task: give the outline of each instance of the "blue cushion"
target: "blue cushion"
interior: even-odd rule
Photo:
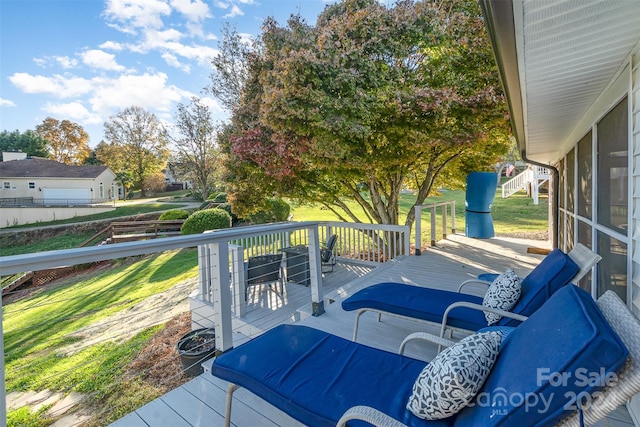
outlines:
[[[493,282],[500,274],[496,273],[482,273],[477,276],[478,279],[481,280],[489,282]]]
[[[559,289],[568,284],[579,270],[578,266],[569,256],[558,249],[553,249],[521,282],[521,295],[518,301],[511,311],[526,316],[530,316],[537,310]],[[520,322],[507,318],[502,318],[497,325],[517,326]]]
[[[602,388],[605,382],[599,375],[610,378],[610,373],[619,371],[626,362],[628,352],[621,340],[607,323],[589,294],[575,286],[571,285],[562,288],[525,322],[511,332],[501,351],[489,377],[480,391],[474,406],[463,409],[456,420],[456,426],[477,426],[552,425],[571,413],[564,408],[570,402],[569,398],[582,392],[593,393]],[[595,384],[588,384],[589,375],[598,375]],[[522,396],[530,396],[526,401],[522,401]],[[563,374],[567,381],[561,380]]]
[[[483,298],[467,294],[403,284],[399,283],[386,282],[364,288],[342,302],[342,308],[347,311],[356,310],[366,308],[379,310],[432,322],[441,323],[444,312],[451,303],[462,301],[482,305]],[[487,326],[487,322],[482,311],[463,308],[456,308],[450,313],[447,325],[468,330],[475,330]]]
[[[411,393],[414,382],[427,363],[411,358],[369,347],[308,327],[297,325],[281,325],[248,342],[217,357],[212,366],[213,375],[244,387],[306,425],[321,426],[334,426],[345,411],[352,406],[367,405],[376,408],[409,426],[427,426],[432,427],[451,426],[453,419],[428,422],[417,418],[405,407]],[[350,422],[349,426],[370,424]]]

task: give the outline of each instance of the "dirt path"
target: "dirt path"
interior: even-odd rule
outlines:
[[[159,294],[156,294],[137,304],[83,328],[70,335],[74,337],[79,337],[83,340],[60,349],[63,354],[70,355],[90,346],[101,342],[110,341],[122,342],[127,340],[149,327],[164,323],[170,319],[184,312],[189,310],[188,295],[197,287],[197,279],[194,278],[179,284]]]

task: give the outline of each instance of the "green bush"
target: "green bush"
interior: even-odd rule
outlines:
[[[216,206],[217,208],[225,210],[231,216],[233,225],[236,225],[240,220],[236,214],[232,212],[232,207],[230,203],[221,203]]]
[[[226,203],[227,201],[227,193],[221,192],[223,193],[218,193],[213,199],[214,202],[217,203]]]
[[[202,202],[199,207],[198,210],[202,210],[207,209],[212,207],[213,203],[211,200],[207,200],[203,202]]]
[[[207,230],[211,230],[229,228],[231,227],[231,217],[225,210],[217,208],[207,209],[198,211],[189,216],[183,224],[181,233],[184,235],[201,233]]]
[[[249,220],[254,224],[261,224],[285,221],[288,219],[291,210],[290,205],[280,198],[269,198],[266,203],[268,208],[255,214],[249,215]]]
[[[187,210],[181,209],[175,209],[164,212],[160,215],[158,219],[161,220],[173,220],[186,219],[189,217],[189,213]]]

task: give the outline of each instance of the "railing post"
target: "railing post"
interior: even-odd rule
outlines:
[[[444,240],[445,239],[447,238],[447,230],[446,232],[447,224],[447,204],[445,203],[443,204],[442,205],[442,210],[443,232],[442,236]]]
[[[0,418],[0,426],[6,426],[7,424],[6,390],[5,371],[4,346],[4,334],[2,322],[0,320],[0,414]],[[0,299],[0,319],[4,318],[3,317],[3,311],[2,302]],[[0,284],[2,279],[0,275]]]
[[[434,206],[435,207],[431,207],[431,231],[430,235],[431,239],[431,246],[436,246],[436,242],[435,238],[436,234],[436,207]]]
[[[319,233],[317,225],[308,229],[308,245],[309,267],[312,307],[312,316],[319,316],[325,312],[324,305],[322,283],[322,279],[321,260],[319,252]]]
[[[422,206],[415,206],[415,255],[420,257],[421,253],[421,218]]]
[[[244,247],[237,245],[229,245],[229,249],[231,254],[232,276],[233,290],[234,288],[233,301],[234,313],[239,317],[244,317],[246,313],[246,301],[245,297],[246,293],[246,280],[244,264]]]
[[[451,229],[451,233],[454,234],[456,233],[456,225],[455,220],[456,216],[455,207],[455,201],[451,201],[450,203],[451,209],[451,214],[452,222]]]
[[[228,264],[229,254],[228,244],[225,240],[207,245],[209,248],[209,260],[213,274],[211,278],[211,297],[215,309],[214,315],[216,351],[223,352],[233,347],[232,334],[231,307],[230,277]]]

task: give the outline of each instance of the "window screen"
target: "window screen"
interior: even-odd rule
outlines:
[[[578,177],[577,190],[577,214],[585,218],[592,219],[593,200],[592,199],[592,132],[590,132],[577,143],[577,173]]]
[[[627,233],[628,191],[628,122],[627,99],[625,98],[597,124],[598,168],[598,200],[597,204],[598,212],[598,223],[625,234]]]

